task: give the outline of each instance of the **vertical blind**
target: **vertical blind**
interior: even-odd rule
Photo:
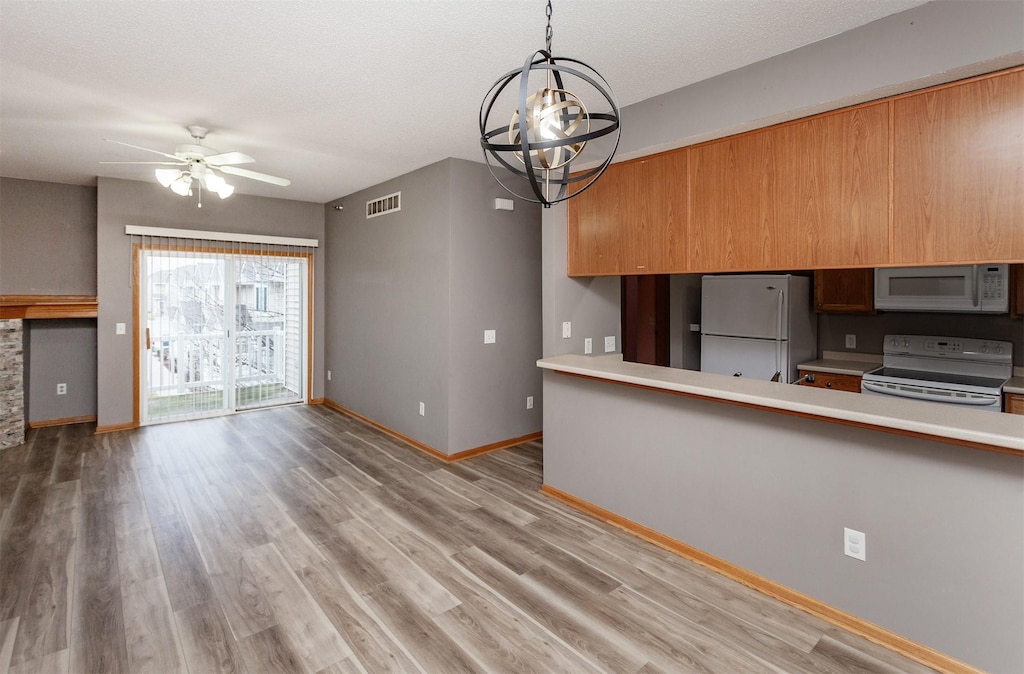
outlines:
[[[311,261],[317,240],[129,227],[125,233],[131,237],[131,276],[139,308],[138,325],[140,345],[140,410],[143,424],[219,415],[236,411],[306,401]]]

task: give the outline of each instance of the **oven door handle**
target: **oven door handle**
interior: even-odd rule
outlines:
[[[955,399],[940,398],[926,394],[919,393],[897,389],[893,389],[866,381],[862,381],[862,388],[877,393],[914,399],[963,405],[984,406],[992,405],[997,399],[996,397],[983,398]]]

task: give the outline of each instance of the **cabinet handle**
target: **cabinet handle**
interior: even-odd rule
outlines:
[[[645,265],[638,265],[635,267],[639,270],[641,270],[646,269]]]

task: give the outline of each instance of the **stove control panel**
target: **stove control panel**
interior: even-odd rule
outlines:
[[[884,337],[883,350],[885,355],[916,356],[994,363],[1012,363],[1012,343],[1003,341],[933,336],[911,335],[888,335]]]
[[[948,353],[953,354],[958,354],[963,352],[963,341],[939,340],[933,338],[925,339],[924,345],[925,351],[930,352]]]

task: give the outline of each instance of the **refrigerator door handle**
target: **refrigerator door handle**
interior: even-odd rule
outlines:
[[[778,304],[776,338],[776,371],[781,374],[781,368],[782,356],[781,352],[782,344],[782,334],[784,315],[784,289],[779,289],[777,298]]]

